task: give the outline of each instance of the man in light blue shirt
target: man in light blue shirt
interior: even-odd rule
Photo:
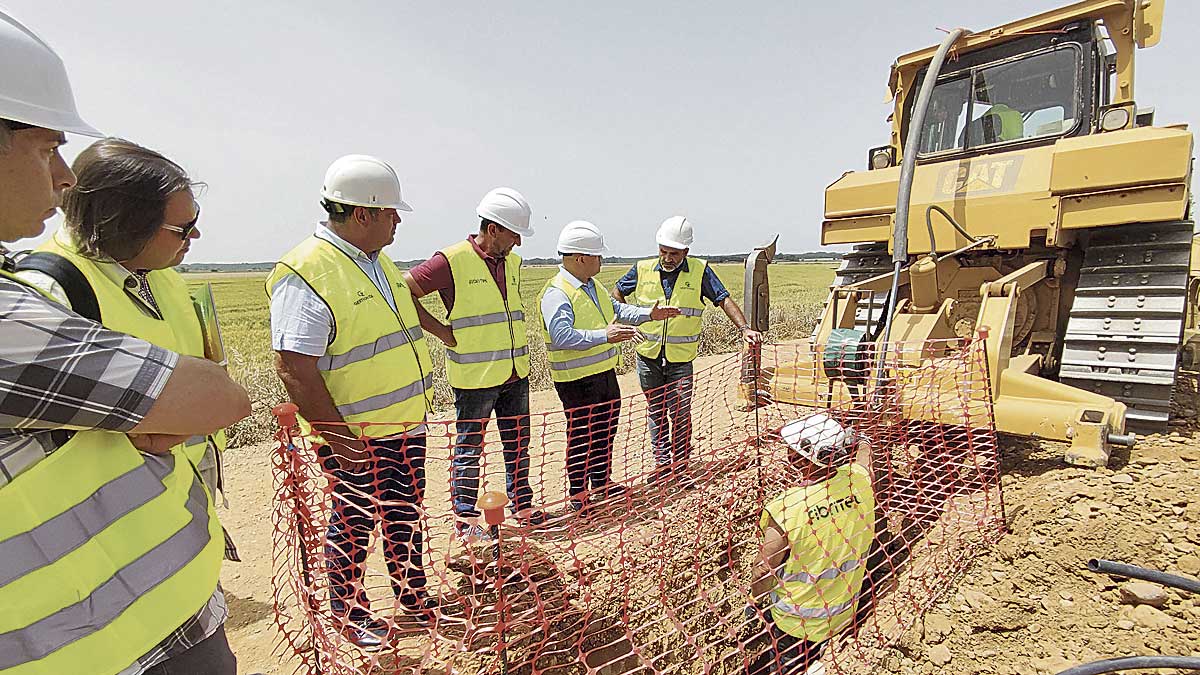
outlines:
[[[576,220],[565,227],[559,237],[558,249],[563,261],[558,273],[543,290],[540,304],[543,318],[552,378],[568,419],[567,440],[568,507],[574,512],[583,512],[592,498],[605,499],[624,494],[627,488],[611,480],[611,458],[616,427],[620,413],[620,391],[616,376],[617,343],[642,339],[634,326],[649,320],[659,320],[679,315],[679,309],[666,307],[644,308],[617,302],[594,277],[599,271],[606,248],[599,230],[591,223]]]

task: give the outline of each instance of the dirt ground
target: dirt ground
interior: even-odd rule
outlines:
[[[1014,675],[1053,674],[1072,665],[1100,658],[1137,654],[1200,654],[1200,598],[1168,590],[1163,598],[1150,598],[1162,608],[1121,600],[1124,582],[1086,571],[1086,560],[1097,557],[1195,576],[1200,574],[1200,429],[1180,424],[1168,435],[1145,438],[1129,456],[1116,456],[1108,469],[1088,470],[1066,466],[1061,460],[1061,448],[1051,444],[1011,440],[1003,441],[1003,479],[1009,531],[993,549],[978,559],[966,574],[885,657],[879,671],[909,674],[943,673]],[[270,467],[270,443],[230,450],[227,460],[230,511],[221,511],[222,519],[233,535],[245,562],[226,564],[222,577],[231,612],[228,630],[242,673],[293,673],[300,662],[279,652],[280,639],[272,620],[271,503],[274,492]],[[531,394],[531,410],[558,408],[553,390]],[[448,495],[431,480],[426,502],[448,503]],[[637,392],[636,376],[623,376],[622,391]],[[448,547],[449,541],[432,540],[430,550]]]

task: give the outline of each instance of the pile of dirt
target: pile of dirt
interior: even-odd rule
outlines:
[[[938,673],[1014,675],[1052,674],[1092,660],[1131,655],[1192,655],[1200,652],[1200,596],[1088,572],[1086,565],[1090,558],[1102,558],[1194,577],[1200,574],[1200,435],[1195,427],[1178,427],[1170,434],[1142,438],[1129,456],[1114,458],[1108,469],[1087,469],[1064,466],[1061,445],[1013,440],[1006,443],[1002,477],[1010,532],[990,551],[978,559],[965,576],[885,658],[880,670],[907,675]]]

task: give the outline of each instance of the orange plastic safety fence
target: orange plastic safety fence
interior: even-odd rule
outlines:
[[[282,636],[307,673],[806,673],[869,673],[883,650],[922,614],[1003,527],[997,452],[983,344],[954,342],[891,344],[879,372],[874,351],[827,364],[823,350],[803,344],[763,346],[761,353],[729,357],[688,375],[684,365],[648,374],[673,380],[661,388],[618,395],[615,378],[599,375],[560,391],[567,402],[604,401],[565,413],[552,391],[534,394],[529,417],[503,414],[521,410],[528,392],[518,381],[495,396],[463,399],[464,410],[500,410],[500,424],[434,419],[407,437],[370,441],[366,461],[338,464],[339,440],[325,446],[283,426],[275,456],[275,607]],[[841,448],[857,468],[820,469],[792,447],[826,458],[823,448]]]

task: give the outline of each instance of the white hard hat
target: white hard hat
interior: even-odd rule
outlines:
[[[674,216],[663,221],[657,232],[656,241],[659,245],[677,249],[689,249],[693,242],[693,228],[689,221],[684,216]]]
[[[805,418],[791,421],[782,427],[780,433],[785,443],[795,452],[808,461],[821,466],[840,466],[850,459],[855,441],[855,435],[825,413],[817,413]]]
[[[47,129],[96,137],[105,136],[80,118],[63,62],[50,46],[29,29],[0,8],[0,118]]]
[[[603,236],[595,225],[586,221],[572,221],[565,226],[559,236],[557,250],[561,254],[576,253],[590,255],[601,255],[608,251],[605,245]]]
[[[523,237],[534,235],[534,230],[530,224],[531,208],[523,196],[516,189],[501,187],[490,191],[483,197],[476,210],[478,216],[491,221]]]
[[[372,208],[393,208],[403,212],[413,210],[402,198],[400,181],[394,169],[382,160],[372,156],[355,154],[344,156],[334,161],[326,172],[321,193],[326,200],[342,204]]]

